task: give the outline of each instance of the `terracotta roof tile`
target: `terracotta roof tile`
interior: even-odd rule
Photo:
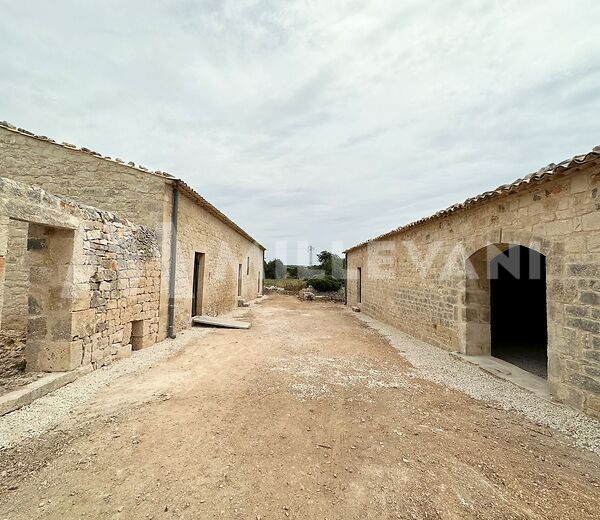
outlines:
[[[183,181],[163,171],[152,171],[145,167],[135,164],[132,160],[126,163],[121,159],[112,159],[88,148],[84,147],[79,148],[73,144],[64,142],[60,143],[41,135],[37,135],[31,132],[13,125],[5,121],[0,121],[0,127],[35,139],[48,142],[54,145],[88,154],[102,160],[116,163],[123,167],[128,167],[147,174],[162,177],[168,182],[173,182],[192,198],[213,215],[233,229],[241,235],[264,250],[265,248],[239,226],[199,194]]]
[[[488,191],[467,199],[463,202],[454,204],[427,217],[425,217],[353,246],[344,252],[348,252],[361,247],[369,243],[387,238],[406,230],[430,221],[444,217],[457,211],[471,207],[481,202],[495,197],[514,193],[531,185],[550,180],[556,176],[568,174],[570,170],[587,163],[600,159],[600,145],[593,148],[591,152],[575,156],[570,159],[564,160],[557,164],[551,163],[537,171],[529,174],[522,178],[517,179],[511,183],[502,185],[494,190]]]

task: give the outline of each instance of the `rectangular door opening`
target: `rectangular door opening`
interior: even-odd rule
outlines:
[[[540,377],[547,378],[547,345],[546,258],[541,253],[523,246],[514,245],[491,260],[490,289],[490,309],[491,355],[504,360]]]
[[[196,252],[194,258],[193,284],[192,285],[192,305],[191,312],[192,316],[202,315],[203,284],[204,272],[205,254],[203,253]]]
[[[238,264],[238,297],[241,297],[242,295],[242,264]]]
[[[362,299],[362,268],[358,266],[357,271],[357,303],[361,303]]]

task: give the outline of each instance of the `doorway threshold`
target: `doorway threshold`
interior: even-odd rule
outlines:
[[[453,352],[452,355],[468,363],[476,366],[496,377],[510,382],[528,391],[545,400],[552,401],[548,381],[501,359],[490,356],[470,356],[457,352]]]

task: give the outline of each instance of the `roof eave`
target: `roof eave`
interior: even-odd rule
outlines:
[[[516,180],[509,184],[502,185],[495,189],[467,199],[463,202],[452,205],[431,215],[409,223],[344,250],[345,254],[364,247],[370,243],[382,240],[396,235],[416,226],[446,217],[459,211],[468,209],[498,197],[513,194],[535,185],[552,180],[561,175],[566,175],[600,159],[600,146],[596,146],[588,153],[575,156],[558,164],[551,164],[522,178]]]
[[[187,195],[198,203],[209,212],[243,237],[264,251],[267,249],[246,232],[238,225],[208,201],[182,180],[178,179],[173,179],[174,183]]]
[[[159,177],[169,184],[175,184],[181,187],[183,191],[198,202],[211,213],[248,240],[259,247],[264,251],[267,249],[258,242],[247,233],[238,225],[200,195],[183,181],[166,172],[156,170],[152,171],[144,166],[138,165],[131,161],[127,163],[120,159],[114,159],[109,156],[105,156],[93,150],[83,147],[78,147],[72,144],[65,142],[61,143],[42,135],[37,135],[29,131],[11,124],[5,121],[0,121],[0,128],[31,138],[49,143],[69,150],[87,154],[102,160],[118,164],[121,166],[143,173]]]

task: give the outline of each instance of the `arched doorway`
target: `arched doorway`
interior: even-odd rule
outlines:
[[[515,244],[502,243],[490,245],[479,250],[468,259],[466,268],[465,321],[466,326],[464,352],[469,355],[490,355],[501,359],[541,377],[547,378],[547,366],[546,257],[534,249]]]
[[[538,376],[547,378],[547,326],[546,303],[546,265],[545,256],[535,250],[522,246],[511,246],[490,261],[490,321],[491,355],[511,363]]]

